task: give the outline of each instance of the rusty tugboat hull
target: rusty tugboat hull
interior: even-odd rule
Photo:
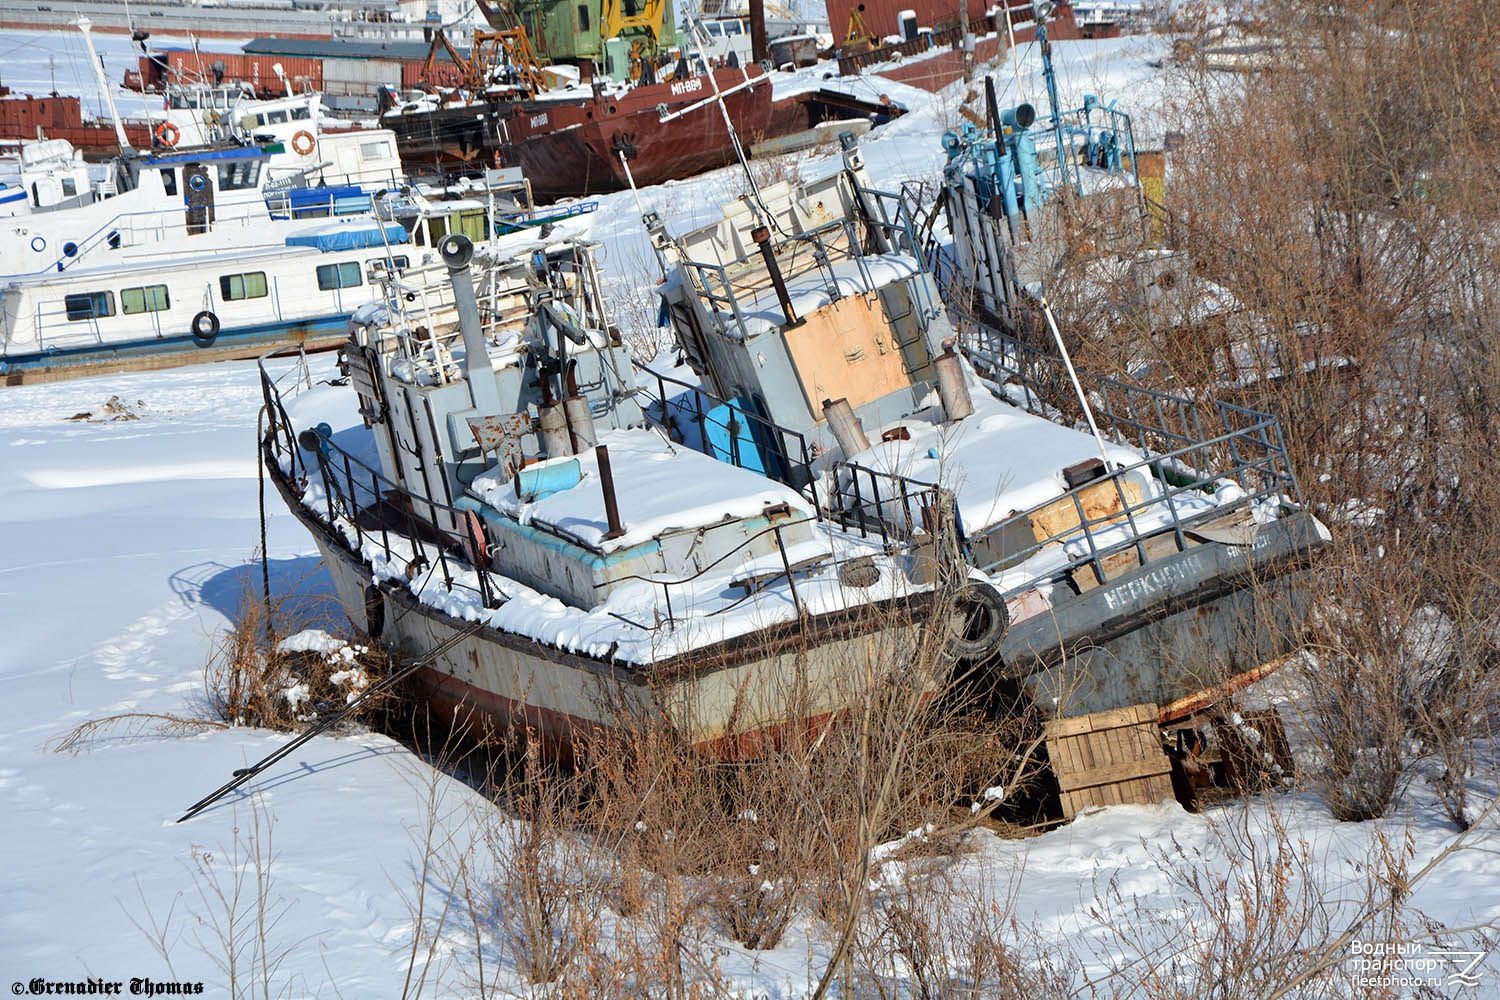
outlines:
[[[477,738],[505,735],[539,741],[547,754],[566,759],[595,737],[664,721],[681,741],[719,760],[754,756],[782,734],[820,727],[869,697],[873,681],[857,662],[907,663],[937,618],[933,586],[914,577],[907,559],[825,517],[813,501],[783,484],[665,440],[643,420],[629,352],[603,312],[592,244],[519,236],[470,277],[467,240],[452,234],[439,244],[451,282],[434,268],[387,275],[385,303],[356,312],[342,362],[346,381],[316,384],[271,358],[261,361],[262,386],[269,417],[260,452],[269,478],[316,543],[349,619],[406,664],[422,664],[411,677],[438,721]],[[923,701],[941,691],[949,661],[934,657],[909,667],[903,679]],[[481,322],[477,301],[492,306]]]
[[[402,157],[411,162],[438,162],[454,166],[498,164],[522,168],[539,199],[584,196],[628,188],[631,176],[639,187],[687,177],[734,162],[734,145],[724,117],[726,111],[739,137],[750,142],[767,134],[772,120],[771,83],[757,67],[715,70],[713,83],[706,76],[636,87],[620,95],[604,91],[582,99],[539,101],[498,101],[407,112],[391,111],[381,121],[396,133]],[[714,83],[724,95],[722,111],[715,97]]]

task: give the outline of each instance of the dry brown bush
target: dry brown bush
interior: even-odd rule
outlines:
[[[213,717],[229,723],[290,731],[319,716],[341,711],[384,674],[389,661],[379,645],[349,641],[332,652],[296,651],[284,648],[281,641],[311,625],[327,623],[319,606],[303,607],[273,594],[269,603],[262,595],[247,590],[229,627],[219,638],[203,674],[207,709]],[[393,693],[381,693],[367,699],[349,720],[370,723],[397,704]]]
[[[1061,261],[1054,303],[1081,340],[1078,353],[1103,374],[1133,373],[1165,388],[1227,398],[1280,415],[1304,496],[1339,538],[1316,567],[1317,633],[1309,704],[1331,806],[1352,819],[1380,813],[1400,788],[1403,770],[1421,756],[1437,760],[1442,807],[1464,828],[1475,741],[1494,735],[1496,719],[1496,565],[1500,552],[1500,495],[1491,466],[1500,446],[1500,259],[1500,175],[1489,165],[1500,122],[1500,55],[1488,40],[1500,16],[1489,0],[1455,0],[1438,15],[1420,0],[1267,0],[1255,6],[1256,33],[1282,42],[1265,69],[1228,79],[1189,61],[1178,68],[1171,118],[1182,123],[1183,142],[1170,153],[1165,240],[1186,255],[1198,276],[1230,291],[1243,309],[1230,316],[1149,316],[1120,309],[1133,290],[1084,271],[1109,245],[1090,238],[1065,241],[1080,252]],[[1439,620],[1442,646],[1414,656],[1413,642]],[[1097,223],[1074,213],[1085,237]]]

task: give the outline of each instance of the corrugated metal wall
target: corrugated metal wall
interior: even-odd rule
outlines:
[[[324,58],[323,63],[323,91],[331,95],[367,96],[374,94],[381,86],[402,87],[402,63],[398,60]]]
[[[284,93],[272,66],[279,64],[296,91],[324,89],[323,64],[321,59],[280,56],[247,55],[243,53],[181,50],[169,50],[157,54],[156,59],[140,58],[141,73],[146,84],[160,86],[161,70],[155,59],[164,60],[170,79],[174,82],[213,81],[215,63],[222,63],[224,79],[228,82],[239,80],[249,83],[263,96]]]

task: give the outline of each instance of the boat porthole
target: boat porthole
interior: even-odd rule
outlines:
[[[216,315],[210,311],[204,310],[195,315],[191,323],[190,330],[193,339],[197,346],[206,348],[213,344],[220,330],[220,323]]]
[[[78,247],[76,243],[69,241],[64,244],[63,249],[63,254],[68,257],[71,258],[76,256],[78,252]]]
[[[951,651],[957,656],[969,660],[979,660],[997,652],[1009,626],[1009,613],[1004,599],[994,587],[985,583],[971,581],[960,590],[954,601],[954,626],[949,642]]]
[[[201,174],[193,174],[189,180],[189,187],[195,191],[202,191],[205,187],[207,182],[205,177]]]
[[[115,249],[120,248],[122,241],[121,233],[117,230],[109,232],[106,238],[106,242],[110,249]]]
[[[46,242],[44,238],[40,236],[35,236],[31,241],[30,246],[33,251],[39,253],[45,251],[46,246]]]
[[[381,635],[385,621],[385,612],[383,596],[378,586],[371,584],[365,588],[364,597],[366,620],[366,633],[372,639],[378,639]]]

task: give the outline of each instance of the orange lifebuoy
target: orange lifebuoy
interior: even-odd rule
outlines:
[[[294,134],[291,143],[293,151],[300,155],[305,156],[313,152],[316,147],[316,142],[312,134],[305,130],[301,130]]]
[[[161,123],[157,128],[155,134],[157,139],[164,145],[170,148],[176,146],[180,138],[180,131],[177,126],[169,121]]]

